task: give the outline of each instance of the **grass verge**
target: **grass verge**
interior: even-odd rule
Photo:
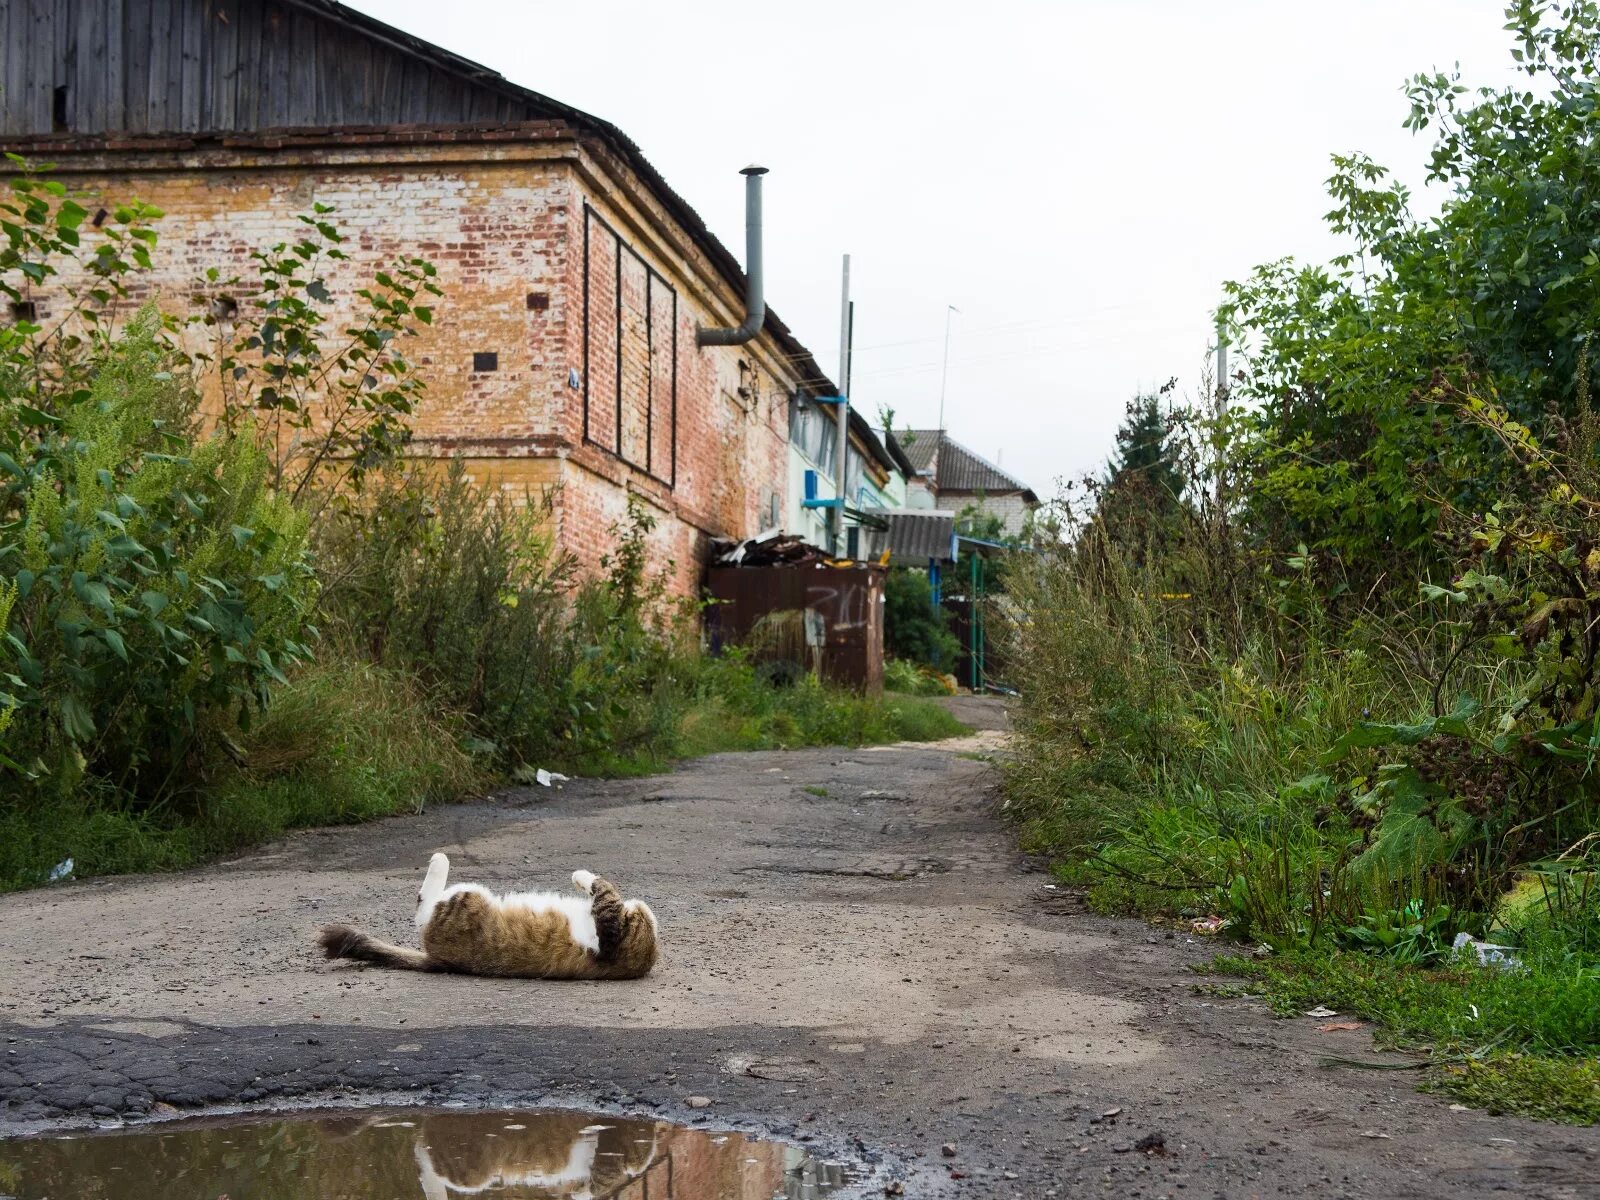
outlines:
[[[429,804],[455,801],[494,785],[501,776],[463,747],[475,745],[464,721],[444,708],[405,673],[343,657],[311,666],[275,693],[272,707],[247,730],[236,733],[241,762],[214,767],[187,805],[140,811],[130,807],[109,788],[86,788],[69,801],[0,809],[0,893],[44,884],[55,865],[71,860],[73,877],[177,870],[278,837],[291,829],[356,823],[421,810]],[[935,701],[892,694],[873,701],[806,680],[781,690],[762,683],[744,662],[707,660],[694,666],[697,682],[693,693],[664,706],[660,719],[672,727],[646,751],[543,764],[577,773],[623,776],[646,775],[677,759],[718,752],[932,740],[963,734],[967,729]]]
[[[1483,1110],[1587,1125],[1600,1121],[1600,971],[1550,944],[1528,949],[1518,970],[1456,963],[1439,967],[1417,967],[1361,952],[1305,952],[1264,959],[1218,958],[1211,970],[1252,980],[1275,1013],[1291,1017],[1319,1005],[1375,1022],[1381,1046],[1428,1053],[1429,1061],[1424,1086]]]

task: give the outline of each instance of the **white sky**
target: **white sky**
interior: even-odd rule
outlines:
[[[354,0],[360,10],[494,68],[512,80],[618,124],[742,260],[744,164],[766,165],[767,300],[832,375],[838,365],[840,255],[850,252],[856,315],[854,403],[875,419],[881,405],[896,410],[896,426],[936,424],[946,304],[954,304],[945,422],[953,435],[1049,495],[1058,479],[1103,465],[1129,396],[1175,376],[1192,393],[1205,358],[1221,281],[1283,254],[1322,261],[1337,250],[1322,227],[1330,152],[1365,151],[1419,190],[1430,140],[1401,129],[1408,107],[1400,88],[1412,73],[1461,65],[1466,84],[1503,86],[1513,80],[1501,0],[1087,0],[887,3],[585,0],[584,4],[479,0]]]

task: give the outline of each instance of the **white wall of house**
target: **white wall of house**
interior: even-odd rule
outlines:
[[[959,512],[970,505],[978,508],[980,512],[1001,517],[1006,535],[1020,535],[1035,506],[1028,503],[1021,494],[991,495],[964,494],[947,491],[939,496],[942,507]]]

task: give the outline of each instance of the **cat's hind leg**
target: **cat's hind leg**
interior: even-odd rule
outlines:
[[[449,869],[449,859],[444,853],[436,853],[432,855],[426,875],[418,894],[418,904],[416,914],[416,922],[419,927],[425,926],[431,916],[433,908],[445,890]]]
[[[610,962],[615,958],[623,937],[623,900],[614,885],[587,872],[575,873],[575,883],[578,873],[587,876],[587,886],[580,888],[589,893],[591,900],[591,914],[595,924],[598,946],[597,956],[603,962]]]

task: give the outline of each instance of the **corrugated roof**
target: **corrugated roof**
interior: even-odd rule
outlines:
[[[992,495],[1020,493],[1030,503],[1037,503],[1037,496],[1026,484],[955,440],[942,430],[910,430],[907,435],[910,444],[905,446],[906,454],[919,474],[935,469],[934,492],[982,492]]]
[[[897,565],[926,566],[930,559],[945,562],[954,561],[953,551],[956,514],[951,511],[923,509],[894,509],[883,512],[889,526],[885,540],[892,555],[891,562]]]

